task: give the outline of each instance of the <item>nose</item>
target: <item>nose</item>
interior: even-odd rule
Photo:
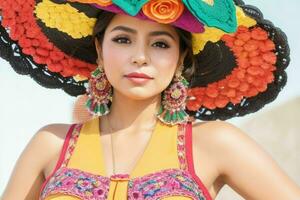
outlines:
[[[137,44],[131,59],[131,61],[134,65],[143,66],[148,65],[150,61],[150,60],[149,56],[147,52],[147,48],[146,44],[142,43],[138,44]]]

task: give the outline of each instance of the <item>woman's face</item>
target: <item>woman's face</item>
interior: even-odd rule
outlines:
[[[99,59],[99,64],[103,66],[107,77],[114,89],[114,92],[119,92],[128,97],[134,99],[139,100],[159,95],[169,84],[173,77],[177,67],[183,63],[183,56],[180,56],[179,45],[179,37],[174,28],[169,25],[165,25],[153,22],[142,20],[129,16],[117,14],[114,17],[106,29],[103,40],[102,47],[96,43]],[[126,77],[131,73],[142,73],[152,78],[149,79],[133,78]]]

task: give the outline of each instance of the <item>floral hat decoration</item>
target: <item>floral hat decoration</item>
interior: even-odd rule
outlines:
[[[75,96],[86,94],[87,90],[87,84],[97,66],[97,54],[92,35],[99,13],[104,10],[110,12],[128,15],[143,19],[171,25],[183,29],[192,33],[192,47],[195,64],[195,70],[190,80],[187,92],[186,111],[189,115],[202,120],[225,120],[233,117],[255,112],[260,109],[266,104],[274,100],[285,85],[287,78],[285,70],[289,63],[289,48],[285,34],[270,21],[264,19],[263,15],[259,9],[253,6],[247,5],[240,0],[86,0],[0,0],[1,15],[0,38],[0,56],[9,62],[16,72],[23,75],[29,75],[39,84],[48,88],[62,88],[68,95]]]

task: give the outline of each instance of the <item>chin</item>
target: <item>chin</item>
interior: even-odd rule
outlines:
[[[136,100],[144,100],[152,98],[154,98],[158,95],[160,95],[161,94],[156,91],[149,91],[149,89],[143,88],[131,88],[130,90],[122,91],[122,93],[125,97],[126,96],[131,99]]]

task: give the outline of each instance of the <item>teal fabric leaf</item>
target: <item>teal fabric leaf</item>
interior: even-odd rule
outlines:
[[[206,25],[210,27],[215,27],[221,29],[226,32],[230,33],[231,32],[235,32],[237,28],[236,9],[233,0],[214,0],[214,4],[213,5],[207,4],[209,3],[204,2],[204,0],[182,0],[185,5],[189,10],[198,20],[202,22]]]
[[[128,14],[132,16],[133,16],[137,15],[143,6],[145,4],[150,0],[112,0],[112,2],[123,10]]]

